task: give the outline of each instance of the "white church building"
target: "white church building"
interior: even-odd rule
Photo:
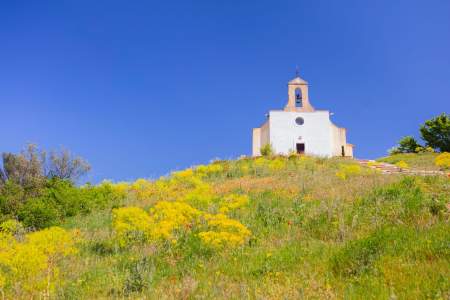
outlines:
[[[346,142],[346,129],[338,127],[330,121],[330,112],[325,110],[316,110],[310,103],[308,95],[308,83],[297,75],[296,78],[288,82],[288,100],[284,110],[273,110],[269,111],[266,122],[260,127],[253,129],[253,146],[252,152],[253,156],[259,156],[262,147],[270,143],[275,153],[285,155],[294,152],[302,154],[326,157],[338,156],[353,157],[353,145]]]

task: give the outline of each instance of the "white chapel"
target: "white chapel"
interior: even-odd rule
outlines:
[[[308,95],[308,83],[298,76],[298,71],[297,76],[288,83],[288,100],[284,110],[272,110],[267,114],[267,118],[265,122],[261,127],[253,129],[253,146],[252,152],[253,156],[259,156],[262,147],[270,143],[276,154],[286,155],[293,152],[309,155],[325,157],[340,156],[353,157],[353,145],[346,142],[346,129],[338,127],[330,121],[330,112],[326,110],[316,110],[310,103]]]

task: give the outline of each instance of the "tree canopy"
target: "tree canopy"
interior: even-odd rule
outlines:
[[[420,131],[422,138],[426,143],[426,145],[438,150],[441,152],[450,152],[450,115],[443,113],[436,117],[426,121],[420,128]]]

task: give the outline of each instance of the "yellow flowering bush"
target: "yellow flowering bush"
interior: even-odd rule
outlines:
[[[238,221],[230,218],[224,214],[214,214],[216,215],[206,214],[205,219],[210,230],[198,233],[202,242],[207,246],[212,248],[237,247],[243,245],[248,238],[252,234],[248,228]]]
[[[100,186],[104,186],[108,187],[116,194],[123,197],[126,196],[129,191],[130,184],[126,182],[113,183],[112,181],[107,180],[103,180],[100,184]]]
[[[195,187],[190,190],[183,192],[179,196],[178,200],[188,203],[193,206],[200,208],[206,209],[210,205],[212,201],[215,196],[212,189],[210,185],[200,180],[195,184]]]
[[[259,157],[257,158],[253,161],[253,164],[255,168],[260,168],[264,167],[267,163],[267,159],[266,159],[263,157]]]
[[[435,165],[443,169],[449,169],[450,167],[450,153],[448,152],[444,152],[440,154],[435,158]]]
[[[175,201],[185,202],[190,205],[199,209],[206,209],[215,197],[211,186],[202,180],[199,175],[194,173],[191,168],[184,171],[174,172],[170,178],[162,178],[154,182],[154,193],[157,199],[165,200],[169,199]]]
[[[251,168],[250,167],[248,164],[241,164],[240,166],[240,170],[243,175],[245,175],[249,173]]]
[[[232,219],[224,215],[247,205],[249,201],[248,196],[244,195],[231,194],[222,197],[215,194],[211,186],[200,178],[220,172],[224,169],[219,163],[208,166],[200,166],[195,169],[189,169],[172,173],[171,177],[164,177],[151,183],[140,181],[131,184],[130,190],[137,191],[150,191],[148,196],[155,196],[154,204],[149,208],[148,212],[139,207],[125,207],[113,209],[112,224],[116,239],[121,247],[138,242],[156,243],[166,241],[176,242],[180,237],[194,232],[203,231],[199,236],[206,245],[238,246],[243,244],[245,240],[250,234],[247,228],[237,220]],[[217,216],[208,213],[217,211],[221,212]],[[140,195],[144,197],[145,193]]]
[[[278,171],[284,169],[286,164],[284,160],[280,158],[276,158],[276,159],[269,161],[269,162],[268,166],[271,171]]]
[[[3,233],[8,233],[13,235],[23,233],[25,229],[24,228],[22,224],[18,221],[14,219],[10,219],[5,221],[0,224],[0,231],[5,232]]]
[[[205,176],[210,176],[220,174],[224,169],[222,165],[218,163],[212,163],[214,164],[205,165],[201,165],[196,167],[195,169],[195,173],[202,177]]]
[[[11,233],[0,232],[0,287],[6,294],[10,293],[18,298],[49,297],[55,288],[55,285],[61,281],[58,264],[63,257],[74,255],[77,251],[76,244],[79,240],[77,232],[70,232],[58,227],[52,227],[39,231],[30,233],[24,236],[23,240],[17,240]]]
[[[409,167],[409,165],[404,161],[402,160],[394,164],[398,167],[402,169],[408,169]]]
[[[241,195],[231,194],[226,196],[225,196],[222,201],[221,201],[219,210],[220,212],[225,214],[229,212],[245,206],[249,203],[249,197],[246,195]]]
[[[78,231],[69,232],[59,227],[52,227],[27,234],[26,237],[27,243],[37,248],[45,254],[46,254],[49,260],[54,260],[60,256],[66,256],[71,255],[76,253],[75,243],[77,240],[79,235]]]
[[[196,221],[201,214],[200,211],[185,203],[177,202],[160,201],[153,206],[148,213],[142,209],[137,207],[126,207],[113,210],[113,226],[119,246],[125,246],[134,242],[147,242],[151,241],[156,242],[162,240],[176,240],[175,231],[192,227],[192,223]]]
[[[115,232],[116,238],[120,246],[125,246],[130,243],[138,241],[145,241],[149,239],[153,221],[150,217],[147,212],[140,208],[136,207],[125,207],[121,208],[113,209],[112,214],[112,219],[113,227]]]
[[[21,243],[8,234],[0,234],[0,281],[2,289],[7,292],[10,291],[20,297],[38,295],[42,293],[46,290],[47,282],[46,272],[48,267],[46,255],[39,249],[25,243]],[[53,288],[51,280],[50,282],[49,291]]]
[[[194,174],[191,168],[186,170],[172,173],[172,176],[169,178],[162,178],[154,182],[154,186],[155,192],[159,199],[173,199],[174,201],[179,200],[183,197],[185,201],[189,201],[186,197],[188,193],[199,194],[207,193],[211,195],[211,187],[201,179],[199,175]]]
[[[176,230],[185,229],[189,230],[201,215],[200,211],[185,203],[177,202],[159,201],[155,206],[150,209],[150,216],[154,221],[154,225],[151,229],[151,237],[154,239],[175,239],[174,234]]]
[[[130,184],[127,182],[120,182],[116,183],[111,185],[111,186],[114,192],[120,195],[124,196],[129,192],[130,188]]]
[[[192,168],[189,168],[181,171],[177,171],[172,173],[172,178],[177,179],[189,179],[193,177],[194,177],[194,172]]]
[[[136,181],[132,183],[129,187],[130,192],[139,200],[142,200],[150,198],[154,193],[155,192],[153,184],[151,181],[144,179],[137,179]]]
[[[362,171],[361,166],[354,164],[340,164],[339,166],[339,170],[340,171],[336,172],[336,176],[344,180],[346,180],[348,177],[361,174]]]

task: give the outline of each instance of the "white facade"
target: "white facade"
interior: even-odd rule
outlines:
[[[286,155],[290,153],[295,152],[302,154],[326,157],[339,156],[353,156],[353,145],[346,143],[346,129],[337,127],[331,122],[329,111],[315,110],[309,102],[308,95],[308,83],[299,77],[297,77],[288,83],[288,102],[284,110],[273,110],[269,112],[267,121],[259,128],[253,128],[253,156],[258,156],[262,147],[270,143],[276,154]]]

